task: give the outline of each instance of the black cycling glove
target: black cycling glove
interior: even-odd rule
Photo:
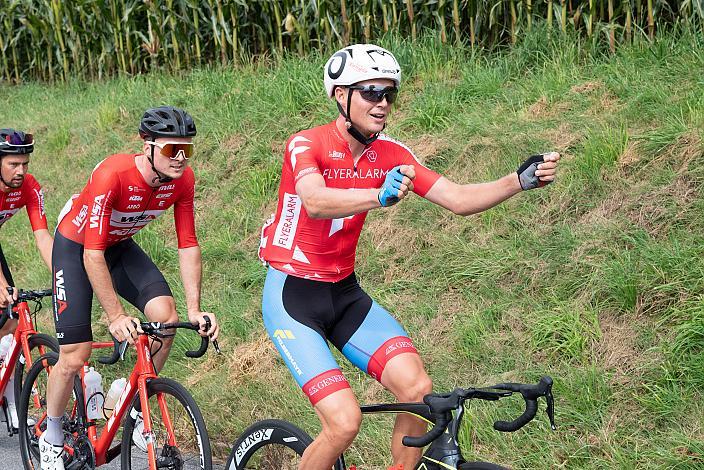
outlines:
[[[539,164],[544,162],[543,154],[537,154],[530,157],[518,168],[517,173],[522,190],[528,190],[542,187],[550,183],[550,181],[541,181],[535,174],[536,171]]]

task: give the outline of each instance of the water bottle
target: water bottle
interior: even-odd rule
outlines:
[[[5,363],[5,357],[8,353],[13,339],[13,334],[8,334],[1,339],[0,340],[0,364]]]
[[[91,420],[101,419],[104,399],[101,375],[92,367],[90,367],[84,378],[85,386],[85,396],[88,401],[87,404],[87,418]]]
[[[113,381],[110,387],[104,402],[104,412],[106,417],[110,416],[114,409],[117,401],[122,394],[127,384],[126,378],[120,378]]]

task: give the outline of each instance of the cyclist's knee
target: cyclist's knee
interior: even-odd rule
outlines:
[[[177,313],[174,299],[170,296],[159,296],[150,300],[146,305],[144,311],[145,314],[150,321],[155,321],[163,323],[167,323],[178,322],[178,315]]]
[[[91,351],[91,343],[78,343],[80,344],[62,345],[60,349],[59,360],[56,367],[62,372],[68,375],[74,375],[80,371],[86,361],[89,359]]]
[[[323,434],[328,440],[332,446],[343,449],[350,445],[358,434],[361,424],[362,416],[358,407],[347,409],[341,409],[337,412],[326,418],[323,428]]]
[[[415,402],[422,401],[424,396],[432,392],[432,381],[428,375],[424,372],[415,377],[409,377],[409,382],[398,388],[396,396],[399,401],[410,402]]]

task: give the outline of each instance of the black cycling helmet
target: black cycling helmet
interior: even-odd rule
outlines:
[[[22,131],[18,131],[8,128],[6,129],[0,129],[0,156],[11,155],[22,155],[31,154],[34,149],[34,143],[32,134],[26,134]]]
[[[145,112],[142,118],[139,129],[140,137],[145,138],[149,137],[153,139],[167,137],[192,137],[196,135],[196,126],[191,116],[185,111],[179,108],[168,106],[163,106],[149,109]]]

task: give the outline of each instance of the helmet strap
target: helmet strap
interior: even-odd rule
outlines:
[[[162,183],[166,183],[170,182],[174,179],[167,176],[160,172],[155,168],[154,161],[154,144],[151,144],[150,158],[148,156],[148,161],[150,162],[151,168],[156,175],[156,177],[152,179],[152,183],[157,182]]]
[[[351,110],[351,97],[354,90],[348,87],[347,106],[347,111],[345,112],[339,102],[337,102],[338,109],[341,115],[345,118],[347,131],[356,140],[366,146],[367,146],[374,142],[379,137],[380,131],[370,136],[366,136],[359,131],[353,124],[350,116]]]

